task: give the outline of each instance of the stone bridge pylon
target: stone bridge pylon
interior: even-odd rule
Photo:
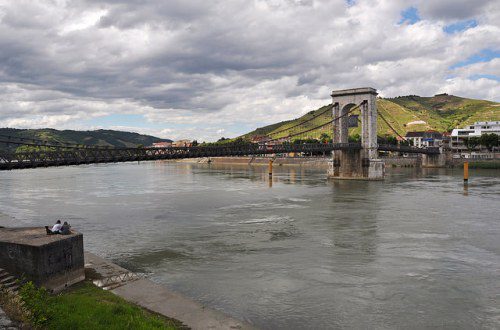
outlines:
[[[385,170],[383,161],[378,158],[377,127],[376,89],[370,88],[356,88],[354,89],[340,90],[332,92],[333,115],[334,120],[333,125],[333,143],[348,143],[349,115],[350,111],[355,107],[359,107],[361,111],[361,149],[339,150],[332,151],[332,160],[330,161],[328,173],[329,178],[338,179],[383,180]]]

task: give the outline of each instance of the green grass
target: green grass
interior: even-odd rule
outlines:
[[[42,329],[117,329],[178,329],[183,327],[180,323],[151,313],[135,305],[130,303],[108,291],[102,290],[88,281],[84,281],[57,295],[50,295],[43,289],[36,288],[31,282],[24,285],[21,289],[20,294],[31,315],[28,319],[32,325]]]
[[[494,161],[472,161],[469,163],[469,167],[471,168],[478,169],[500,169],[500,161],[492,160]]]
[[[457,127],[463,127],[471,124],[477,121],[494,121],[500,119],[500,104],[489,101],[463,98],[451,95],[446,95],[443,94],[432,97],[406,96],[389,99],[390,101],[408,109],[415,113],[423,120],[427,122],[430,128],[438,130],[450,130]]]

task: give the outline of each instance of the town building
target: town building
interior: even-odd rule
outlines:
[[[430,131],[409,132],[406,134],[405,139],[411,141],[413,146],[420,147],[418,148],[425,147],[437,147],[442,146],[443,135],[436,131],[428,130]]]
[[[484,122],[476,122],[472,125],[467,126],[466,128],[458,129],[453,129],[451,133],[450,142],[450,149],[457,151],[464,151],[468,149],[463,140],[470,137],[479,137],[484,134],[495,134],[500,135],[500,121],[486,121]]]
[[[491,133],[495,134],[500,135],[500,121],[488,121],[484,122],[475,122],[474,124],[461,129],[453,129],[451,136],[454,137],[473,137],[471,136],[479,137],[483,134],[491,134]]]
[[[172,147],[172,142],[170,141],[162,141],[164,142],[159,142],[153,143],[151,147],[154,148],[167,148]]]
[[[185,139],[183,140],[179,140],[172,143],[172,147],[191,147],[192,145],[192,141]]]

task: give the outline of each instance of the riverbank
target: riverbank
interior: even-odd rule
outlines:
[[[86,280],[76,284],[56,295],[51,295],[43,288],[38,288],[30,282],[26,283],[14,292],[0,287],[0,326],[16,329],[18,323],[21,328],[66,329],[72,328],[79,329],[163,329],[167,330],[186,329],[254,329],[251,325],[234,319],[220,312],[206,307],[184,296],[170,290],[145,278],[141,278],[133,273],[92,253],[85,253],[85,266]]]
[[[232,318],[218,311],[209,308],[187,297],[172,291],[94,254],[85,251],[85,280],[70,287],[57,295],[52,295],[43,289],[37,288],[30,283],[13,292],[7,290],[2,278],[0,278],[0,309],[0,328],[17,329],[17,324],[21,324],[21,328],[28,327],[36,327],[52,329],[76,328],[85,329],[123,329],[127,328],[140,329],[239,329],[254,329],[251,325]],[[0,225],[12,226],[15,218],[0,212]],[[5,277],[12,278],[8,273]]]
[[[222,329],[226,330],[235,329],[254,329],[250,324],[234,319],[218,311],[209,308],[191,299],[172,291],[165,287],[145,278],[141,278],[128,270],[120,266],[91,253],[85,252],[85,266],[93,281],[93,283],[108,290],[118,296],[147,310],[179,321],[188,328],[195,329]]]
[[[180,322],[151,312],[132,303],[108,291],[103,290],[94,285],[90,280],[85,280],[56,295],[49,294],[45,289],[37,287],[30,282],[23,285],[17,293],[3,291],[0,300],[8,315],[19,324],[21,329],[104,329],[160,329],[169,330],[186,329]]]

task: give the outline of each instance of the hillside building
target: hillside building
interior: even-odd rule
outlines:
[[[413,146],[420,147],[418,148],[425,147],[437,147],[442,146],[443,136],[442,134],[436,131],[420,131],[418,132],[408,132],[405,137],[407,141],[408,140],[412,142]]]

